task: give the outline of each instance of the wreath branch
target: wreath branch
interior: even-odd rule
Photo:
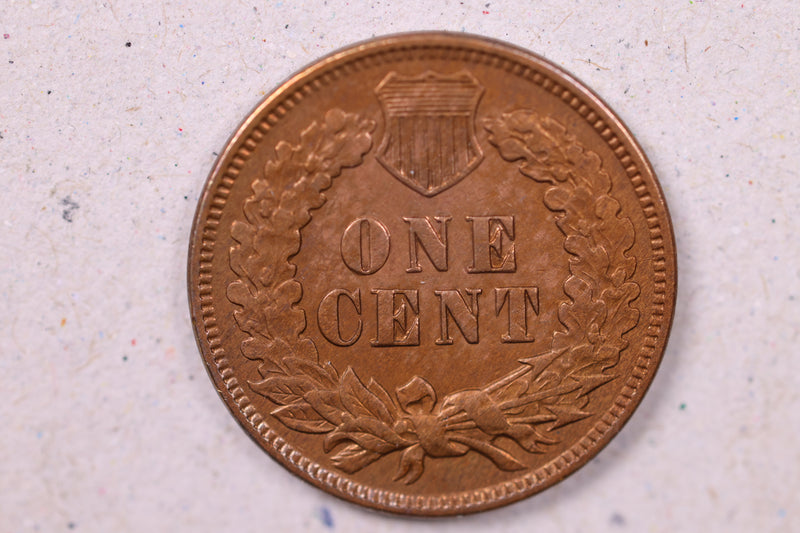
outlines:
[[[321,444],[335,466],[350,474],[392,452],[402,451],[394,479],[410,485],[423,474],[425,458],[453,457],[476,451],[505,471],[527,468],[513,453],[494,444],[497,437],[506,436],[527,452],[540,453],[559,441],[558,429],[591,416],[588,394],[615,378],[613,370],[628,342],[622,337],[638,323],[639,312],[630,305],[639,295],[639,287],[632,279],[637,260],[627,254],[634,241],[633,226],[611,194],[611,183],[598,155],[585,149],[556,120],[522,109],[483,122],[502,158],[518,163],[523,175],[548,186],[543,199],[565,239],[570,274],[563,284],[567,300],[559,304],[558,317],[563,328],[553,333],[550,351],[520,360],[520,367],[482,388],[457,391],[439,400],[432,385],[417,375],[390,394],[372,378],[365,384],[349,366],[341,375],[330,362],[321,362],[314,342],[301,336],[307,324],[304,312],[296,306],[302,296],[302,286],[294,279],[296,267],[289,259],[300,250],[300,230],[311,220],[310,212],[327,201],[323,193],[344,168],[359,165],[372,145],[373,121],[332,109],[321,124],[313,123],[300,134],[300,144],[278,143],[275,158],[265,165],[264,177],[253,182],[251,195],[243,206],[244,220],[235,221],[230,229],[236,244],[230,248],[230,265],[239,278],[228,285],[228,299],[239,307],[234,314],[238,327],[248,335],[241,345],[242,355],[257,362],[261,380],[250,383],[251,388],[277,405],[270,413],[291,430],[325,435]]]

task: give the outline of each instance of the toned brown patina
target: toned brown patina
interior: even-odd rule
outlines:
[[[443,515],[491,509],[545,489],[586,463],[622,428],[650,384],[665,347],[674,309],[676,270],[674,240],[664,200],[650,165],[628,130],[596,96],[563,71],[531,53],[500,42],[462,35],[424,33],[380,38],[331,55],[291,78],[261,103],[236,132],[211,173],[196,213],[189,254],[189,292],[196,337],[211,377],[231,412],[259,445],[295,474],[342,498],[379,509],[408,514]]]

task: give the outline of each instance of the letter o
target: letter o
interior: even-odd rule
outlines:
[[[390,248],[390,237],[388,229],[379,221],[371,217],[361,217],[349,224],[343,233],[341,243],[341,256],[346,266],[356,274],[367,275],[377,272],[385,263],[388,257]]]

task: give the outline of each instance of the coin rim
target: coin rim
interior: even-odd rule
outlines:
[[[389,35],[360,42],[332,53],[304,67],[278,86],[251,111],[229,139],[208,176],[200,197],[192,226],[188,253],[187,278],[190,313],[196,340],[207,371],[223,401],[245,431],[275,459],[307,482],[346,500],[373,508],[394,513],[439,516],[478,512],[518,501],[552,486],[576,471],[599,453],[625,425],[646,393],[663,358],[674,317],[677,292],[677,260],[675,240],[669,211],[660,185],[648,159],[625,124],[600,97],[573,76],[549,61],[527,50],[505,42],[472,34],[445,32],[414,32]],[[226,176],[235,181],[237,155],[244,150],[251,153],[255,147],[243,147],[264,120],[273,115],[277,121],[292,110],[277,111],[298,89],[351,62],[390,51],[448,47],[455,51],[472,51],[527,68],[532,72],[530,80],[534,84],[534,73],[552,82],[554,91],[561,87],[589,109],[587,113],[595,112],[602,127],[593,127],[608,145],[613,138],[625,150],[645,186],[644,194],[655,208],[663,241],[665,267],[664,314],[648,366],[633,366],[641,375],[628,377],[639,382],[633,386],[623,386],[633,389],[628,402],[623,408],[615,403],[623,394],[618,394],[612,407],[605,411],[593,428],[582,439],[587,438],[603,422],[607,427],[581,454],[569,462],[563,459],[580,441],[565,450],[545,467],[563,460],[564,465],[531,485],[520,488],[512,481],[471,490],[452,492],[450,499],[465,495],[462,500],[449,506],[431,507],[424,505],[427,500],[444,499],[447,495],[409,496],[370,487],[348,480],[341,474],[325,469],[290,446],[273,431],[251,405],[242,406],[242,399],[249,401],[243,393],[235,394],[238,385],[231,369],[219,371],[225,354],[215,355],[213,330],[218,329],[213,314],[214,306],[210,291],[199,290],[201,274],[199,268],[202,254],[210,254],[213,261],[213,248],[204,250],[204,234],[215,199],[221,216],[227,194],[220,201],[219,185]],[[211,305],[211,320],[204,320],[203,303]],[[615,407],[619,412],[609,424],[604,420]],[[497,487],[515,486],[515,491],[498,493]],[[404,504],[390,502],[392,496],[405,500]],[[643,358],[641,352],[635,355],[637,363]],[[534,476],[539,469],[533,469],[526,474]]]

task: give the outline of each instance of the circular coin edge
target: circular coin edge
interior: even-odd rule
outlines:
[[[439,32],[421,32],[388,36],[357,44],[334,53],[303,69],[278,87],[251,112],[229,140],[208,178],[199,202],[192,229],[189,253],[188,278],[190,307],[196,339],[210,376],[223,400],[245,430],[275,459],[307,481],[347,500],[381,510],[407,514],[449,515],[490,509],[522,499],[551,486],[577,470],[598,453],[621,429],[650,385],[663,355],[674,315],[677,280],[674,235],[663,193],[647,158],[625,125],[596,94],[563,70],[533,53],[509,44],[477,36]],[[266,132],[302,100],[303,91],[316,90],[339,77],[334,73],[374,61],[381,63],[390,54],[401,55],[415,50],[421,53],[427,50],[442,60],[448,54],[467,54],[463,59],[488,63],[529,80],[562,99],[590,124],[611,149],[625,169],[637,195],[651,231],[651,250],[662,250],[664,279],[658,292],[664,296],[659,323],[639,327],[658,327],[659,333],[647,336],[654,341],[645,345],[651,355],[637,354],[634,370],[613,405],[583,438],[547,464],[516,480],[469,491],[434,496],[411,496],[363,486],[318,465],[295,450],[270,428],[252,405],[233,374],[222,349],[211,296],[211,271],[216,231],[230,189],[244,164]]]

